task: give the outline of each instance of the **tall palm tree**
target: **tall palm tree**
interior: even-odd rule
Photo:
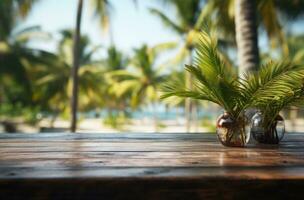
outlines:
[[[235,14],[236,40],[238,52],[239,66],[239,73],[242,74],[247,71],[255,71],[259,65],[259,60],[258,37],[257,33],[256,12],[256,4],[255,0],[235,0]]]
[[[81,17],[82,14],[83,0],[79,0],[78,3],[77,15],[75,31],[74,42],[74,66],[72,71],[73,81],[73,94],[71,102],[71,112],[72,116],[71,121],[71,132],[75,132],[77,124],[77,93],[77,72],[78,68],[77,57],[77,44],[80,33]],[[103,29],[107,29],[109,25],[110,11],[110,1],[108,0],[91,0],[93,7],[94,12],[92,13],[96,16],[100,18],[100,24]],[[133,0],[134,3],[136,3],[136,0]]]
[[[203,5],[203,0],[167,0],[169,1],[162,1],[174,7],[176,11],[176,18],[178,21],[170,19],[166,14],[159,10],[154,8],[150,9],[151,13],[155,15],[161,19],[164,25],[165,25],[176,33],[182,38],[183,42],[183,47],[180,51],[179,55],[177,56],[177,60],[181,61],[185,59],[185,57],[189,57],[189,63],[192,64],[193,45],[197,36],[199,32],[202,27],[202,14],[201,10]],[[191,113],[196,113],[196,111],[193,107],[193,103],[188,98],[185,103],[186,119],[186,132],[190,131],[191,125]],[[189,88],[192,85],[191,80],[191,75],[188,73],[186,73],[186,79],[185,77],[186,84]],[[196,121],[196,119],[193,120]]]
[[[82,13],[83,4],[83,0],[78,0],[77,14],[75,31],[74,36],[73,58],[72,78],[73,82],[72,90],[71,107],[71,132],[75,132],[76,130],[77,116],[78,96],[78,80],[79,56],[79,47],[80,29]]]
[[[101,62],[104,69],[109,72],[117,70],[120,70],[125,69],[128,64],[129,60],[121,51],[118,50],[116,46],[112,45],[111,46],[107,48],[107,52],[106,59],[102,60]]]
[[[61,33],[62,37],[58,44],[57,51],[58,49],[58,55],[53,55],[53,57],[48,65],[41,65],[32,72],[35,80],[36,90],[36,97],[37,101],[46,103],[46,106],[51,112],[55,116],[67,110],[66,106],[71,98],[71,88],[72,78],[70,75],[73,64],[73,57],[72,53],[73,45],[73,32],[69,30],[63,30]],[[93,60],[92,56],[99,50],[98,46],[92,46],[87,36],[83,36],[79,38],[78,55],[79,70],[77,71],[79,95],[79,109],[83,110],[92,109],[96,106],[102,103],[97,94],[101,93],[100,87],[103,83],[104,79],[102,75],[103,71],[100,67],[98,62]]]
[[[0,73],[7,76],[1,76],[0,81],[1,95],[0,100],[2,105],[4,98],[6,102],[15,104],[20,103],[25,106],[26,105],[33,104],[32,99],[32,89],[30,77],[28,70],[33,65],[44,62],[41,55],[46,55],[46,52],[36,49],[29,48],[27,43],[35,37],[37,39],[46,39],[49,35],[42,32],[39,27],[34,26],[21,29],[17,28],[19,22],[26,17],[32,5],[36,1],[25,1],[9,0],[0,2]],[[12,90],[11,88],[16,88],[16,90]]]
[[[118,78],[118,80],[112,87],[118,96],[124,95],[129,92],[131,96],[130,104],[133,109],[137,108],[141,104],[151,104],[155,107],[159,98],[158,92],[160,84],[164,82],[167,76],[163,72],[163,67],[157,65],[156,60],[160,53],[167,50],[175,47],[176,46],[170,43],[166,43],[149,48],[146,44],[141,47],[135,50],[135,56],[130,60],[130,64],[128,69],[124,70],[117,70],[112,73],[112,77]],[[157,117],[155,112],[154,115],[155,128],[157,128]]]
[[[3,72],[9,73],[13,76],[16,76],[16,81],[25,81],[26,77],[25,76],[25,68],[20,61],[18,57],[19,55],[25,57],[23,56],[33,57],[34,54],[30,55],[34,50],[26,47],[27,43],[34,36],[41,34],[39,27],[34,26],[25,28],[21,30],[17,30],[16,28],[19,22],[27,16],[32,6],[37,0],[19,1],[21,0],[9,0],[5,1],[0,1],[0,42],[1,46],[0,51],[0,57],[1,61],[0,70]]]
[[[45,39],[49,35],[42,32],[36,27],[28,27],[13,34],[9,37],[7,41],[0,41],[0,70],[1,74],[6,74],[7,78],[2,77],[0,80],[2,86],[10,87],[5,83],[9,84],[9,79],[19,84],[22,89],[23,87],[24,96],[21,95],[21,99],[28,97],[31,102],[32,89],[31,76],[30,71],[35,65],[44,63],[48,62],[42,58],[44,58],[49,56],[48,52],[42,51],[43,50],[29,48],[27,45],[29,41],[33,39],[33,37],[41,36],[40,39]]]
[[[113,128],[117,129],[123,128],[122,126],[125,122],[129,115],[129,111],[128,107],[130,100],[131,92],[126,92],[123,94],[117,94],[116,88],[112,86],[120,80],[120,77],[114,77],[111,75],[117,71],[125,70],[130,60],[120,51],[113,45],[109,47],[108,46],[107,51],[106,58],[101,61],[101,66],[103,70],[105,70],[104,76],[105,76],[105,84],[100,86],[103,94],[101,98],[104,107],[106,111],[106,116],[103,121],[108,125],[109,125]]]
[[[246,71],[253,71],[257,69],[259,62],[259,52],[257,38],[258,38],[257,31],[257,24],[261,25],[266,31],[270,41],[271,47],[281,46],[282,53],[286,58],[289,54],[288,43],[283,30],[280,19],[285,18],[286,21],[294,20],[296,18],[303,16],[304,10],[304,2],[296,0],[287,1],[273,0],[229,0],[225,1],[217,0],[209,0],[204,10],[204,17],[209,15],[209,17],[216,27],[220,27],[227,38],[227,33],[234,33],[230,30],[236,30],[236,41],[238,50],[239,70],[240,74]],[[260,18],[256,20],[256,13],[259,13]],[[235,24],[236,29],[230,29]],[[290,114],[295,116],[297,114]]]
[[[236,39],[238,40],[239,59],[240,71],[244,71],[248,69],[254,69],[254,62],[258,63],[259,60],[257,46],[257,28],[260,27],[265,30],[270,40],[270,44],[272,48],[280,47],[283,55],[288,57],[288,46],[285,34],[282,27],[282,22],[289,22],[303,15],[304,11],[303,6],[304,2],[295,0],[288,1],[272,0],[255,0],[251,1],[243,0],[229,0],[225,1],[219,0],[208,0],[204,6],[202,18],[206,20],[210,21],[211,25],[217,29],[218,37],[225,40],[229,39],[229,44],[235,44],[235,35],[237,35]],[[244,54],[242,48],[244,48],[244,43],[247,50],[246,56]]]
[[[81,20],[83,4],[83,0],[78,0],[77,14],[75,30],[74,38],[73,59],[72,77],[73,81],[72,93],[71,104],[71,125],[70,130],[71,132],[75,132],[77,127],[77,117],[78,95],[78,69],[79,65],[78,56],[78,51],[80,32]],[[94,14],[100,17],[101,24],[103,27],[107,27],[109,20],[109,11],[108,13],[109,1],[107,0],[93,0],[92,2],[94,6]]]
[[[28,42],[35,38],[36,39],[45,39],[49,35],[45,33],[42,33],[39,27],[28,27],[20,29],[19,25],[27,16],[31,10],[34,4],[38,0],[29,0],[25,1],[17,0],[0,1],[0,74],[3,76],[0,76],[0,115],[3,115],[9,126],[4,126],[9,129],[5,131],[15,131],[15,125],[10,122],[15,117],[22,117],[23,122],[29,122],[28,120],[35,122],[37,118],[38,106],[34,100],[34,93],[30,70],[34,68],[37,65],[45,62],[44,60],[48,53],[41,50],[31,48],[28,46]]]

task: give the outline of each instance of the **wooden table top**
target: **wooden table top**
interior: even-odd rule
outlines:
[[[253,191],[267,188],[265,183],[270,187],[274,186],[284,188],[287,184],[295,189],[304,187],[304,134],[298,133],[287,134],[280,145],[260,145],[250,144],[245,148],[232,148],[222,146],[217,140],[215,134],[162,134],[158,133],[146,134],[85,134],[44,133],[40,134],[0,134],[0,195],[11,195],[14,190],[28,188],[24,195],[28,194],[31,189],[36,192],[40,190],[49,195],[57,194],[58,188],[51,191],[55,186],[65,188],[65,195],[74,194],[76,185],[81,186],[81,194],[88,194],[84,191],[96,189],[96,185],[105,186],[98,188],[98,192],[112,191],[116,188],[128,188],[134,186],[141,191],[153,197],[163,191],[164,198],[173,194],[168,188],[178,189],[178,191],[191,191],[198,197],[206,197],[206,188],[210,187],[217,188],[213,193],[208,192],[208,195],[212,194],[218,197],[218,189],[223,192],[225,188],[244,189],[249,188]],[[147,186],[161,188],[155,195],[155,190],[147,191]],[[244,197],[242,191],[238,194],[232,193],[229,197]],[[185,193],[180,193],[180,197]]]

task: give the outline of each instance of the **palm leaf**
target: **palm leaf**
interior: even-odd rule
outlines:
[[[94,0],[90,2],[92,2],[93,6],[92,6],[94,10],[94,15],[95,17],[99,17],[100,24],[102,28],[106,31],[108,30],[109,24],[111,4],[110,3],[108,0]]]
[[[172,21],[169,17],[164,14],[159,10],[154,8],[151,8],[149,9],[151,13],[152,14],[160,18],[164,24],[165,25],[167,26],[179,34],[183,34],[185,31],[184,29]]]
[[[190,88],[181,87],[182,83],[178,83],[178,81],[176,81],[170,84],[170,83],[164,88],[165,94],[161,97],[164,98],[171,96],[188,97],[196,99],[206,100],[211,101],[225,108],[228,112],[234,113],[238,102],[237,100],[239,95],[236,85],[236,81],[230,75],[229,70],[221,59],[217,50],[215,41],[206,33],[202,32],[200,36],[199,41],[196,47],[196,56],[193,66],[186,66],[186,70],[193,75],[194,90],[190,90]]]
[[[277,63],[271,62],[261,67],[261,70],[256,74],[248,74],[244,75],[244,79],[240,81],[241,87],[240,86],[241,92],[244,98],[244,103],[249,106],[254,104],[259,105],[266,104],[275,98],[280,98],[286,96],[286,94],[294,89],[302,86],[302,78],[304,74],[303,67],[299,65],[295,65],[288,63]]]

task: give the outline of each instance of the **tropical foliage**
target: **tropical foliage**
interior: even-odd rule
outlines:
[[[61,33],[61,39],[58,44],[58,55],[52,55],[52,63],[50,60],[49,65],[43,65],[37,66],[33,73],[35,77],[35,83],[37,87],[36,98],[48,104],[50,109],[56,112],[65,112],[69,107],[67,106],[71,97],[71,80],[72,58],[72,50],[73,38],[71,30],[63,30]],[[80,40],[79,56],[80,66],[78,73],[79,77],[79,89],[81,98],[79,104],[80,110],[83,111],[91,109],[101,104],[97,94],[100,94],[100,86],[104,81],[101,68],[99,67],[97,62],[92,59],[95,53],[98,51],[99,47],[90,45],[89,37],[83,36]]]
[[[19,1],[13,0],[11,1],[1,1],[0,4],[0,62],[0,92],[1,90],[0,99],[1,109],[0,113],[4,118],[17,116],[21,116],[24,109],[27,113],[30,109],[33,111],[28,113],[36,113],[42,105],[38,105],[34,98],[32,79],[30,71],[32,65],[42,64],[48,62],[43,58],[47,53],[44,51],[37,49],[29,48],[27,43],[34,38],[42,40],[49,39],[49,34],[42,32],[39,27],[36,26],[19,29],[17,26],[21,19],[25,18],[29,11],[35,1]],[[19,112],[13,111],[18,107]],[[33,114],[33,120],[35,117]]]
[[[120,81],[113,85],[114,89],[119,96],[131,91],[131,105],[134,109],[141,103],[155,102],[158,98],[157,93],[158,87],[165,79],[167,76],[161,73],[163,69],[162,67],[156,66],[155,59],[159,54],[163,50],[171,47],[172,46],[169,42],[168,44],[163,44],[150,48],[146,45],[134,50],[135,54],[134,57],[130,61],[130,69],[126,70],[122,70],[116,71],[112,73],[113,77],[119,77]]]
[[[177,65],[183,62],[187,59],[189,59],[189,63],[192,64],[192,60],[193,46],[200,29],[202,28],[203,22],[202,8],[203,4],[203,0],[186,0],[188,1],[180,0],[170,0],[166,1],[160,1],[166,5],[167,4],[175,8],[177,20],[173,20],[163,12],[157,9],[153,8],[149,9],[151,13],[159,18],[168,29],[170,29],[175,33],[181,37],[181,47],[177,55],[173,58],[171,62]],[[196,124],[197,119],[195,118],[197,110],[196,108],[196,104],[186,99],[185,104],[186,117],[187,119],[186,130],[190,131],[191,127],[191,123],[193,120]],[[185,84],[190,87],[192,86],[191,77],[190,73],[185,72]]]
[[[304,12],[303,6],[303,2],[295,0],[288,1],[272,0],[256,0],[258,17],[258,24],[261,28],[265,30],[270,40],[270,45],[273,47],[282,47],[283,52],[285,52],[285,57],[288,52],[288,48],[287,43],[286,36],[283,28],[286,21],[291,22],[296,19],[302,16]],[[233,44],[235,40],[235,0],[229,0],[225,1],[217,0],[208,0],[202,11],[202,17],[213,27],[217,29],[217,31],[219,39],[224,40],[228,42],[228,44]]]
[[[146,45],[144,45],[139,48],[134,50],[134,56],[130,60],[130,64],[128,69],[122,70],[117,70],[111,73],[112,78],[116,78],[117,82],[112,85],[112,89],[116,94],[119,97],[130,95],[130,105],[133,110],[137,108],[141,105],[146,105],[151,103],[154,107],[154,113],[155,127],[157,122],[156,115],[156,105],[159,99],[159,86],[165,81],[168,76],[163,72],[164,68],[157,65],[156,60],[157,56],[162,52],[170,49],[175,47],[175,43],[166,43],[164,44],[160,44],[150,48]]]
[[[123,94],[117,94],[117,91],[114,85],[121,79],[118,77],[113,77],[112,74],[118,71],[125,70],[129,63],[129,58],[126,56],[114,46],[112,44],[107,50],[106,58],[101,61],[101,67],[104,73],[105,82],[99,86],[102,92],[97,96],[102,100],[103,104],[103,109],[106,110],[106,115],[104,121],[105,124],[117,129],[123,129],[123,125],[127,122],[130,114],[128,109],[130,104],[131,92],[126,92]]]
[[[303,51],[304,35],[285,30],[285,25],[303,16],[303,1],[256,0],[258,35],[267,35],[272,52],[262,50],[262,64],[259,71],[246,73],[239,75],[237,71],[244,66],[235,67],[234,57],[236,53],[235,6],[236,0],[164,0],[158,1],[162,7],[173,8],[174,12],[169,13],[155,7],[149,9],[150,13],[158,18],[168,30],[180,37],[179,41],[155,45],[143,45],[126,54],[117,49],[112,36],[109,47],[102,47],[93,43],[86,35],[80,34],[77,52],[73,51],[75,31],[66,29],[52,35],[41,30],[39,26],[24,27],[22,23],[39,0],[5,0],[0,2],[0,121],[20,119],[32,123],[44,117],[52,117],[54,121],[59,116],[67,119],[71,117],[69,104],[72,98],[72,77],[73,57],[78,59],[79,67],[77,74],[78,80],[78,108],[80,116],[93,112],[102,116],[103,122],[119,129],[134,112],[153,106],[155,111],[159,105],[173,106],[185,111],[185,115],[189,122],[195,122],[195,106],[199,106],[200,100],[212,102],[222,107],[236,118],[248,108],[255,107],[263,111],[269,124],[282,108],[293,106],[301,106],[303,99],[303,73],[304,55]],[[110,18],[114,9],[112,0],[91,0],[89,5],[103,30],[111,30]],[[31,45],[33,40],[50,41],[57,45],[52,52],[35,48]],[[159,89],[169,79],[164,89],[165,93],[163,97],[170,97],[160,102]],[[208,27],[213,37],[205,33],[200,34],[200,30]],[[180,69],[184,62],[188,64],[185,71]],[[191,103],[188,99],[179,97],[190,97],[196,100]],[[286,61],[282,63],[282,55],[294,65]],[[134,0],[139,7],[141,2]],[[171,48],[176,51],[167,53]],[[157,122],[156,111],[154,117]]]
[[[294,65],[290,63],[277,63],[271,62],[264,66],[256,73],[246,73],[240,78],[229,69],[221,59],[216,47],[216,41],[204,32],[201,35],[196,48],[196,58],[193,66],[186,66],[186,70],[190,72],[194,78],[194,89],[185,88],[182,83],[178,82],[169,83],[164,86],[164,94],[162,99],[170,96],[187,97],[195,99],[210,101],[222,107],[237,120],[247,108],[255,107],[263,110],[267,108],[265,113],[269,114],[271,112],[272,116],[276,116],[281,109],[302,99],[304,67],[299,65]]]

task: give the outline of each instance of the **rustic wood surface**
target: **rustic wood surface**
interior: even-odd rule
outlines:
[[[216,139],[214,134],[108,134],[82,134],[44,133],[42,134],[0,134],[0,199],[21,199],[28,197],[39,199],[44,198],[56,199],[69,197],[107,199],[186,199],[219,198],[231,199],[240,198],[287,198],[301,199],[301,191],[304,187],[304,134],[298,133],[287,134],[280,145],[257,145],[252,143],[245,148],[230,148],[222,146]]]

